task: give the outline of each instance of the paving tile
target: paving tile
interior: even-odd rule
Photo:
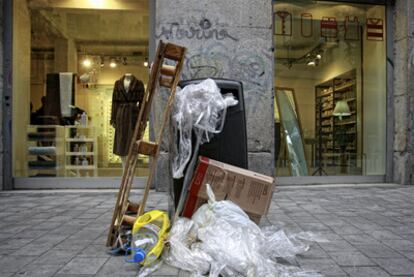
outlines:
[[[326,276],[347,276],[345,272],[332,260],[328,259],[305,259],[303,260],[299,260],[300,265],[303,270],[320,272],[321,273]]]
[[[312,244],[309,250],[306,252],[302,254],[298,255],[299,257],[312,258],[325,258],[330,256],[321,248],[321,247],[316,244]]]
[[[382,243],[383,243],[391,248],[395,250],[406,251],[414,250],[414,242],[412,242],[408,240],[383,240]]]
[[[386,258],[402,258],[402,256],[397,252],[382,244],[363,244],[355,246],[364,254],[369,257]]]
[[[62,268],[58,273],[61,274],[96,274],[99,270],[105,263],[108,259],[109,258],[103,258],[83,257],[77,257],[73,259]]]
[[[374,231],[369,233],[370,235],[376,239],[381,241],[384,240],[397,240],[402,239],[401,237],[387,230],[381,230],[379,231]]]
[[[357,235],[342,235],[342,239],[343,238],[350,243],[354,245],[363,244],[377,244],[380,242],[367,234],[359,234]]]
[[[32,262],[34,264],[43,264],[60,265],[64,265],[68,263],[74,257],[78,254],[79,251],[75,250],[61,249],[56,249],[54,248],[45,253]]]
[[[62,267],[59,265],[53,265],[41,264],[43,265],[35,264],[28,264],[30,265],[24,267],[15,274],[16,277],[20,276],[35,277],[49,277],[54,276],[54,274]]]
[[[92,245],[89,245],[76,256],[81,257],[109,257],[110,255],[109,253],[108,255],[109,248],[105,246],[107,245],[102,244],[98,245],[90,244]]]
[[[400,255],[401,254],[412,261],[414,261],[414,248],[413,251],[399,251]]]
[[[337,240],[339,241],[322,242],[318,243],[321,248],[328,252],[348,251],[356,251],[356,248],[346,241],[344,240]]]
[[[409,260],[405,258],[373,258],[374,261],[382,268],[390,274],[393,275],[414,275],[414,263]]]
[[[14,256],[5,256],[0,259],[0,271],[1,273],[6,272],[17,272],[27,264],[31,262],[36,257],[32,256],[21,256],[17,258]]]
[[[390,275],[379,267],[341,267],[345,272],[349,274],[350,277],[386,277],[390,276]]]
[[[3,243],[0,244],[0,249],[12,250],[16,250],[21,248],[30,243],[33,239],[26,239],[13,238],[5,240]]]
[[[329,252],[329,255],[338,265],[343,266],[369,266],[376,265],[376,263],[372,261],[367,257],[359,252],[351,251],[349,252]]]
[[[125,261],[124,257],[109,257],[109,258],[97,273],[97,276],[135,276],[137,275],[139,270],[139,266],[137,264],[124,262]]]

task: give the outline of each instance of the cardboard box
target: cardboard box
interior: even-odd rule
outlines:
[[[217,200],[230,200],[241,207],[249,216],[252,220],[258,223],[263,215],[267,214],[271,201],[274,189],[274,178],[251,171],[230,165],[200,156],[198,165],[193,176],[185,206],[184,205],[183,216],[187,217],[191,217],[198,207],[205,203],[208,198],[206,191],[206,183],[210,184],[215,194]]]

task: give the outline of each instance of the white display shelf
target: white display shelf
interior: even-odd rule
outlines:
[[[66,152],[65,154],[68,156],[92,156],[96,154],[93,152],[84,152],[78,151],[80,152]]]
[[[96,140],[92,138],[86,138],[84,139],[80,138],[66,138],[66,142],[93,142]]]
[[[66,169],[69,170],[95,170],[96,168],[96,166],[94,165],[66,165]]]

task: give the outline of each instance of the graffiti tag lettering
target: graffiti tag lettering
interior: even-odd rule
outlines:
[[[238,41],[238,39],[230,34],[226,29],[222,28],[213,28],[210,20],[204,18],[199,21],[198,26],[182,26],[177,22],[171,23],[168,27],[162,26],[161,28],[161,32],[155,35],[157,38],[176,39],[181,39],[185,38],[190,39],[196,39],[200,40],[205,39],[213,39],[220,40],[229,39],[234,41]]]

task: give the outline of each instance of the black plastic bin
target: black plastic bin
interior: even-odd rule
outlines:
[[[219,79],[211,78],[217,83],[222,95],[232,93],[238,101],[238,105],[228,108],[227,110],[225,122],[222,132],[214,136],[211,141],[200,146],[198,154],[222,162],[246,169],[248,168],[247,143],[245,109],[242,83],[238,81],[226,79]],[[174,179],[173,186],[175,207],[177,207],[183,184],[183,178],[178,179]],[[179,82],[179,86],[182,88],[191,84],[196,84],[206,79],[196,79],[192,80],[187,80]],[[185,175],[187,168],[184,172]]]

